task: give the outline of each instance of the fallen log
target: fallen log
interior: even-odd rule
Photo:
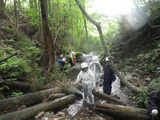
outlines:
[[[10,87],[10,88],[19,89],[23,91],[30,91],[31,87],[31,84],[29,83],[24,82],[12,81],[8,81],[4,80],[0,82],[1,85],[6,85]]]
[[[26,94],[15,97],[13,97],[5,99],[0,100],[0,112],[7,111],[11,109],[16,108],[20,106],[25,105],[27,106],[39,103],[43,101],[49,97],[49,95],[53,94],[54,93],[58,93],[62,92],[61,89],[62,88],[55,87],[57,88],[46,89],[48,90],[43,90],[38,92]]]
[[[43,102],[51,101],[52,100],[60,98],[66,96],[66,94],[64,93],[58,93],[54,94],[49,95],[49,97],[44,101]]]
[[[75,94],[77,96],[82,97],[83,93],[80,89],[79,91],[80,88],[77,87],[81,87],[79,85],[77,86],[72,86],[68,87],[69,93],[70,94]]]
[[[116,104],[125,105],[127,104],[111,96],[100,92],[96,92],[93,90],[92,92],[94,96],[100,97],[100,98],[108,100],[108,101],[113,103]],[[81,84],[77,84],[77,85],[73,87],[74,86],[70,87],[71,94],[72,93],[82,95],[83,93],[83,92],[79,90],[82,88]]]
[[[120,105],[116,105],[104,103],[105,104],[96,104],[96,110],[102,112],[107,113],[107,114],[112,116],[121,120],[148,120],[147,115],[147,109],[137,108],[124,106]]]
[[[113,97],[112,97],[109,95],[99,92],[92,91],[93,95],[97,96],[98,97],[102,97],[100,98],[106,99],[110,102],[112,102],[116,104],[125,105],[127,103],[124,103],[121,101]]]
[[[0,116],[0,120],[22,120],[32,118],[39,113],[43,111],[45,111],[56,110],[65,106],[75,101],[76,100],[76,96],[72,94],[70,95],[69,95],[59,99],[57,99],[53,101],[48,102],[39,104],[25,109],[23,109],[19,111],[9,113],[5,115]]]

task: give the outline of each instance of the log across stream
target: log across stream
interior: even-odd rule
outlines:
[[[67,111],[71,118],[73,118],[77,116],[77,115],[81,115],[82,109],[82,93],[81,86],[71,86],[69,87],[70,95],[57,94],[62,98],[57,97],[53,100],[49,101],[45,98],[45,103],[43,98],[44,96],[48,97],[52,94],[54,94],[58,92],[62,92],[62,90],[60,89],[55,88],[49,89],[34,93],[32,93],[20,96],[19,97],[6,99],[7,103],[9,104],[11,103],[10,107],[7,107],[7,104],[3,105],[4,102],[5,104],[5,100],[0,101],[2,106],[4,107],[2,108],[1,106],[1,111],[10,109],[18,105],[28,105],[31,103],[28,101],[36,101],[36,97],[36,95],[39,100],[39,101],[38,105],[37,102],[32,102],[33,105],[27,108],[20,110],[1,115],[0,120],[25,120],[29,118],[34,118],[35,116],[43,111],[45,112],[50,111],[54,111],[61,110],[65,108],[67,109]],[[107,95],[102,92],[102,88],[101,87],[99,92],[92,91],[96,99],[97,98],[98,98],[98,102],[96,102],[96,109],[94,113],[96,113],[86,117],[89,117],[97,119],[95,114],[101,113],[111,116],[115,119],[109,119],[112,120],[147,120],[147,111],[146,109],[131,107],[127,106],[127,103],[121,99],[117,99],[112,96]],[[38,120],[43,120],[39,118]],[[35,96],[35,97],[31,97],[31,96]],[[116,91],[118,90],[113,89]],[[119,89],[119,87],[116,88]],[[23,101],[25,100],[26,102]]]

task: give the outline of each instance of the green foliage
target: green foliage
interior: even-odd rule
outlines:
[[[5,99],[4,95],[0,93],[0,99]]]
[[[62,92],[66,94],[66,95],[70,94],[70,90],[68,88],[64,87],[62,88]]]
[[[160,3],[159,2],[155,0],[152,0],[148,2],[150,4],[146,6],[145,5],[146,9],[148,9],[147,15],[149,16],[153,16],[152,17],[154,16],[154,20],[155,19],[159,17],[160,15],[159,8],[160,10]]]
[[[45,79],[43,78],[39,78],[37,79],[33,78],[36,79],[32,81],[31,90],[34,91],[42,90],[44,85],[43,81],[41,81]]]
[[[30,19],[30,20],[29,24],[30,22],[31,26],[37,27],[35,26],[39,26],[41,22],[39,18],[40,18],[39,15],[39,11],[38,11],[34,9],[29,9],[27,14]]]
[[[155,68],[154,60],[155,62],[158,58],[159,60],[160,50],[160,42],[154,49],[146,53],[139,54],[137,57],[141,63],[138,65],[142,68],[140,69],[144,71],[147,73],[157,73],[158,72]],[[144,62],[141,62],[142,61]]]
[[[6,27],[3,26],[1,27],[0,28],[6,31],[12,32],[14,29],[14,28],[6,26],[8,27]]]
[[[22,60],[22,59],[15,56],[7,60],[7,62],[3,62],[0,66],[1,67],[0,72],[1,70],[0,74],[2,75],[3,79],[8,79],[13,80],[17,79],[22,80],[26,80],[27,78],[27,74],[29,74],[32,70],[33,69],[29,66],[28,65],[28,61],[26,60]]]
[[[152,90],[155,90],[160,89],[160,78],[158,78],[154,80],[147,86],[143,87],[144,91],[143,93],[136,95],[138,96],[132,97],[134,98],[132,99],[137,101],[137,103],[142,103],[146,105],[147,105],[147,98],[149,94],[150,94]]]
[[[121,61],[118,61],[120,62],[116,64],[116,67],[122,70],[123,69],[125,69],[125,65],[126,67],[125,62]]]
[[[11,95],[13,97],[20,96],[18,95],[23,95],[23,92],[12,92]]]

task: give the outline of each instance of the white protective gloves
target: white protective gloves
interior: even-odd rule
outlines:
[[[157,109],[153,109],[151,113],[152,116],[157,116],[158,114],[158,110]]]

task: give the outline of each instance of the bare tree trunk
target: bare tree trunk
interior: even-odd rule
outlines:
[[[29,0],[30,9],[34,8],[33,5],[33,0]]]
[[[48,13],[47,10],[47,1],[45,0],[41,0],[41,9],[42,19],[43,35],[43,58],[42,65],[45,70],[47,70],[47,72],[49,72],[52,64],[55,62],[54,48],[53,45],[52,37],[51,33],[49,29]]]
[[[51,0],[49,0],[48,4],[49,8],[49,14],[51,17]]]
[[[105,50],[107,56],[110,56],[111,56],[111,55],[108,49],[107,48],[104,38],[104,36],[101,28],[100,23],[99,23],[90,17],[87,13],[83,8],[80,2],[78,1],[80,0],[75,0],[75,1],[84,15],[86,16],[88,20],[94,24],[96,26],[99,33],[99,34],[101,41],[102,44]],[[137,93],[142,93],[143,91],[143,90],[135,86],[134,86],[123,77],[115,66],[112,58],[111,57],[109,58],[110,60],[110,64],[112,68],[123,84],[125,85],[133,91]]]
[[[88,31],[87,27],[86,18],[84,17],[85,30],[86,34],[86,39],[88,42],[89,37],[88,39]]]
[[[22,82],[14,81],[10,81],[2,80],[0,84],[1,85],[5,85],[9,87],[9,88],[18,89],[23,91],[26,92],[30,91],[31,87],[31,84],[30,83]]]
[[[56,2],[55,4],[54,0],[53,1],[53,18],[55,18],[56,11],[56,7],[55,9],[56,6]]]
[[[120,105],[116,105],[104,103],[105,104],[96,104],[96,110],[99,111],[100,111],[107,114],[108,115],[110,115],[119,119],[120,120],[148,120],[147,113],[147,109],[137,108],[125,106]]]
[[[37,0],[34,0],[35,9],[37,9]]]
[[[0,0],[0,17],[3,18],[4,18],[4,15],[5,5],[3,0]]]
[[[0,120],[25,120],[23,119],[28,120],[31,118],[32,118],[39,113],[43,111],[57,110],[57,109],[65,106],[73,102],[77,99],[75,95],[71,94],[72,95],[69,95],[59,99],[57,99],[53,101],[48,102],[39,104],[25,109],[23,109],[19,111],[12,112],[5,115],[0,116]]]
[[[97,98],[102,98],[107,100],[112,103],[117,104],[124,105],[126,104],[121,101],[113,97],[112,97],[109,95],[103,93],[92,91],[93,95],[99,97]]]
[[[1,0],[0,3],[0,12],[4,11],[4,9],[5,5],[3,0]]]
[[[59,88],[50,88],[52,89],[43,90],[38,92],[26,94],[15,97],[13,97],[5,99],[0,100],[0,112],[7,111],[5,110],[10,110],[17,107],[24,105],[28,106],[42,102],[42,101],[47,99],[49,96],[50,95],[55,93],[59,93],[63,91]]]
[[[22,11],[21,4],[20,0],[18,0],[18,7],[20,11]]]
[[[15,37],[17,37],[18,31],[18,25],[17,12],[17,0],[14,0],[14,6],[15,14],[16,24],[14,34]]]

